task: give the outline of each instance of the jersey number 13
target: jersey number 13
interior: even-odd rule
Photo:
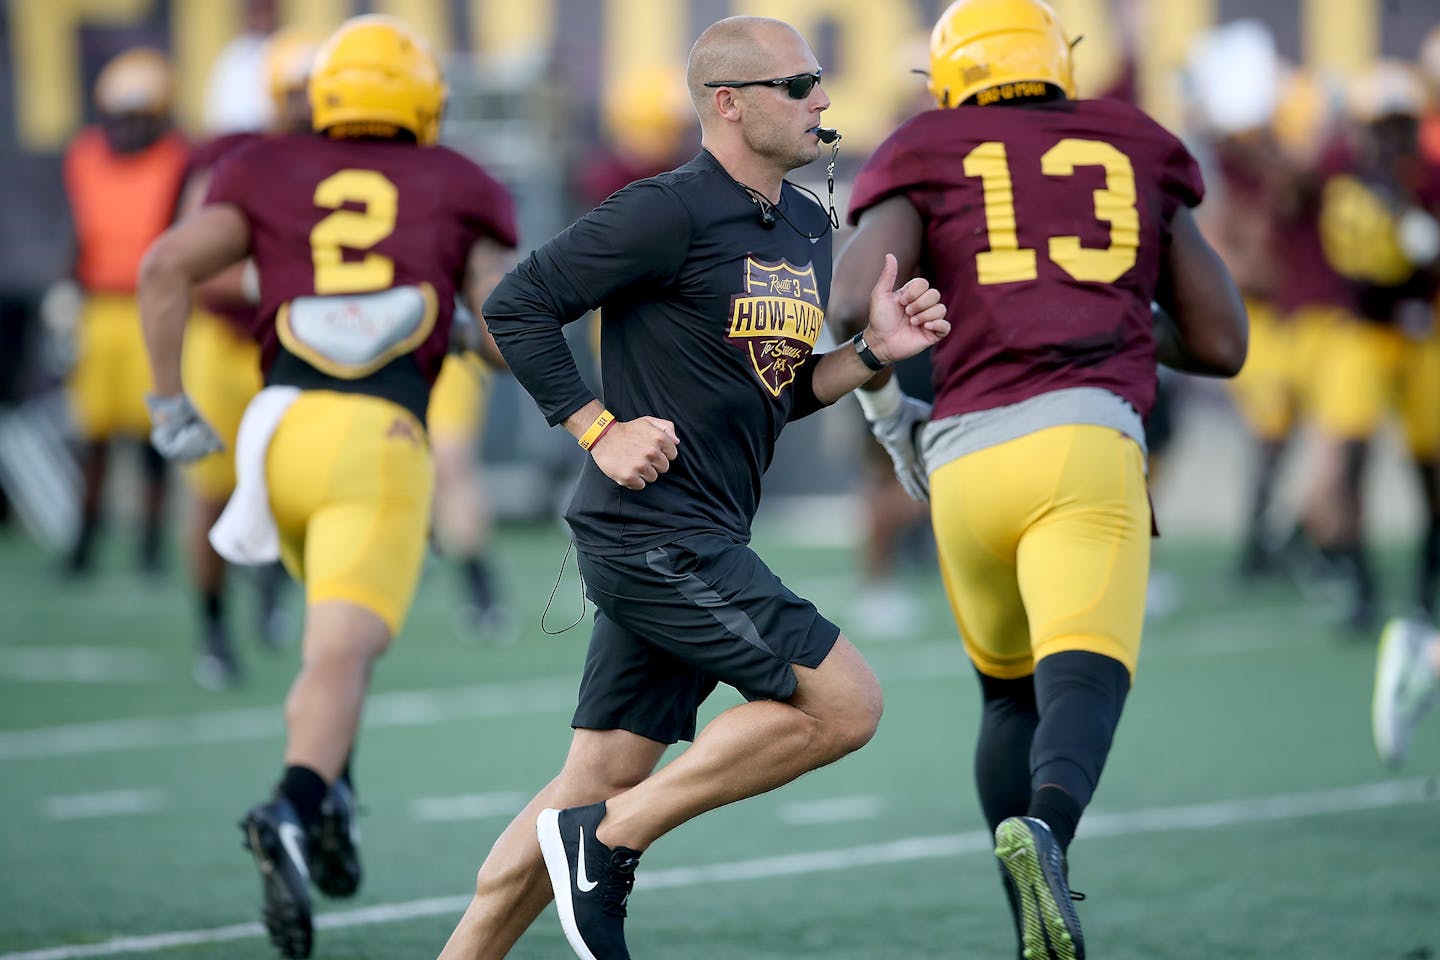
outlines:
[[[1128,157],[1108,142],[1067,137],[1041,155],[1041,171],[1048,176],[1071,176],[1078,166],[1101,166],[1105,172],[1105,187],[1093,191],[1094,217],[1109,224],[1109,244],[1103,249],[1082,246],[1080,237],[1073,235],[1048,237],[1048,258],[1076,280],[1112,283],[1135,265],[1139,240],[1139,223],[1133,167]],[[1037,251],[1019,246],[1012,179],[1005,144],[999,140],[980,143],[964,157],[964,175],[982,180],[986,223],[990,249],[976,255],[978,282],[983,285],[1029,281],[1037,278]]]

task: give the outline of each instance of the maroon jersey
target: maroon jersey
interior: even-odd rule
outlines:
[[[1313,168],[1299,174],[1305,181],[1298,190],[1294,209],[1281,214],[1277,223],[1274,258],[1277,265],[1276,304],[1286,313],[1309,307],[1331,307],[1353,312],[1357,309],[1355,292],[1350,284],[1334,269],[1325,253],[1319,225],[1321,186],[1329,177],[1350,171],[1355,167],[1351,149],[1343,137],[1336,137],[1324,147]]]
[[[259,336],[267,382],[297,382],[301,386],[377,393],[421,410],[447,349],[456,293],[462,284],[469,252],[476,240],[487,236],[510,248],[517,242],[512,201],[507,191],[474,162],[447,148],[385,141],[333,140],[309,134],[266,137],[226,156],[217,164],[206,202],[234,204],[251,227],[251,251],[260,275]],[[292,308],[298,297],[374,295],[390,289],[423,287],[434,319],[420,342],[376,372],[331,383],[284,347],[275,326],[279,310]],[[379,373],[391,384],[408,380],[399,397],[387,388],[369,388]]]
[[[922,271],[943,294],[954,328],[934,349],[935,418],[1001,406],[1060,389],[1097,386],[1123,397],[1144,417],[1153,405],[1156,376],[1151,310],[1172,217],[1179,205],[1196,206],[1204,194],[1199,168],[1182,143],[1137,109],[1117,101],[1083,100],[1020,106],[967,106],[926,112],[905,123],[881,145],[856,178],[849,215],[852,224],[868,208],[896,194],[906,196],[924,220]]]
[[[261,139],[264,135],[256,132],[245,131],[219,135],[193,148],[190,157],[190,164],[187,173],[187,178],[206,173],[212,169],[222,158],[242,147]]]

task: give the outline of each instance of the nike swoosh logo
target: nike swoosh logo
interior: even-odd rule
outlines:
[[[585,837],[583,825],[579,829],[579,837],[576,884],[580,892],[587,893],[591,891],[597,886],[597,882],[588,879],[585,862]]]
[[[279,835],[281,842],[291,859],[298,867],[301,873],[308,882],[309,876],[308,865],[303,852],[303,838],[300,828],[293,823],[281,822],[278,828]]]

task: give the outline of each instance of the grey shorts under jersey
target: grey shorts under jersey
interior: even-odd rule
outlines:
[[[588,729],[624,729],[663,743],[694,739],[697,708],[720,681],[732,686],[748,699],[789,699],[797,686],[792,664],[817,668],[840,635],[838,627],[819,614],[814,605],[786,588],[749,546],[715,534],[696,534],[633,556],[603,556],[579,552],[578,557],[587,592],[597,609],[572,727]]]

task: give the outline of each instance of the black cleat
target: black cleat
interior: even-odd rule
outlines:
[[[308,958],[313,950],[313,930],[305,833],[291,804],[286,800],[278,798],[252,808],[240,822],[246,845],[254,857],[261,874],[263,900],[262,917],[272,943],[286,958]]]
[[[568,941],[580,960],[630,960],[624,937],[626,904],[633,885],[640,852],[626,847],[609,848],[595,839],[595,830],[605,816],[605,802],[564,810],[544,809],[537,820],[537,833],[555,896],[556,907]]]
[[[362,873],[358,849],[360,836],[356,817],[353,790],[344,779],[335,782],[320,805],[321,819],[311,839],[310,856],[313,883],[320,892],[331,898],[346,898],[354,895],[360,886]]]
[[[1047,825],[1039,819],[1028,817],[1011,817],[1000,823],[995,832],[996,856],[1017,893],[1021,935],[1021,956],[1026,960],[1085,960],[1083,937],[1068,885],[1065,858]]]

